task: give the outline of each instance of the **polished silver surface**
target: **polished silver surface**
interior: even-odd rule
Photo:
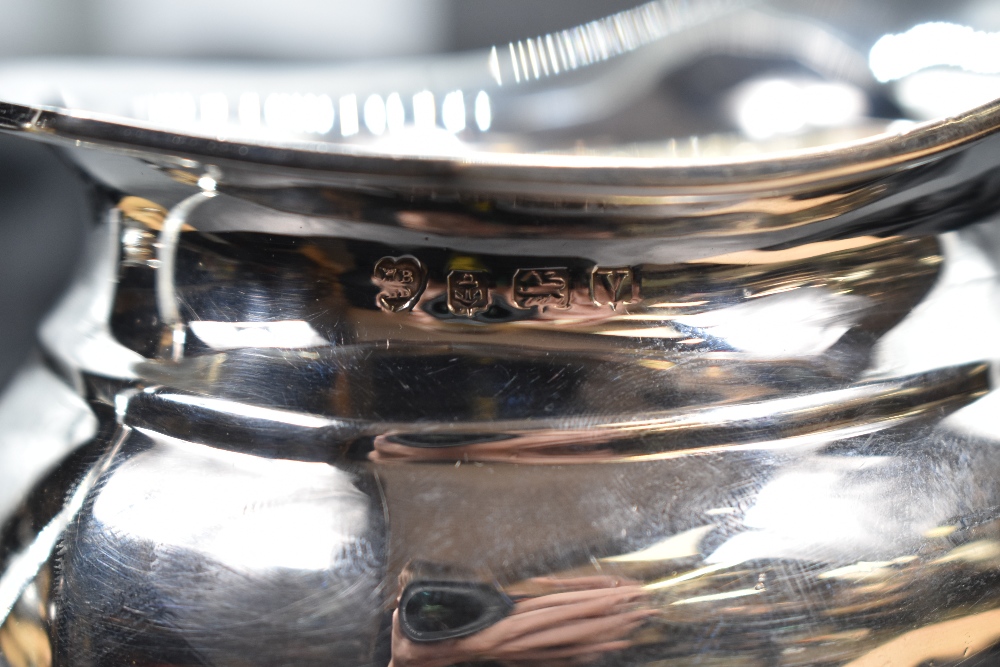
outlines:
[[[928,63],[910,72],[895,51],[955,33],[954,28],[906,26],[871,44],[868,61],[835,26],[858,25],[810,3],[657,3],[582,27],[397,70],[368,65],[303,73],[335,73],[318,88],[275,90],[263,74],[253,90],[238,71],[228,91],[204,89],[203,73],[191,72],[189,90],[154,91],[164,80],[123,82],[87,67],[78,100],[97,100],[87,111],[28,97],[23,82],[41,74],[60,89],[58,66],[33,65],[7,79],[0,128],[59,145],[91,178],[95,220],[82,274],[40,331],[42,354],[0,401],[1,456],[25,467],[0,533],[0,662],[12,665],[381,665],[427,667],[472,663],[515,665],[988,665],[1000,655],[1000,401],[994,389],[1000,345],[999,103],[924,122],[876,114],[880,98],[900,117]],[[821,113],[768,125],[717,126],[681,141],[668,124],[658,143],[616,133],[655,78],[698,70],[718,50],[747,57],[747,72],[709,105],[791,104],[791,94],[865,102],[835,123]],[[787,36],[769,52],[813,68],[778,81],[746,49],[753,33]],[[945,73],[995,75],[969,51]],[[636,95],[607,103],[628,68],[637,71]],[[582,137],[580,145],[538,134],[556,125]],[[258,134],[249,131],[251,109],[233,103],[257,94]],[[567,100],[541,121],[524,110]],[[969,40],[996,40],[986,26]]]

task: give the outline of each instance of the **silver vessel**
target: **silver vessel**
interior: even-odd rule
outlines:
[[[469,54],[387,65],[253,69],[28,63],[0,71],[0,129],[55,145],[87,174],[95,222],[81,275],[40,330],[40,354],[17,377],[0,403],[0,465],[19,468],[0,536],[0,665],[21,666],[523,665],[986,665],[1000,659],[1000,400],[991,388],[1000,351],[1000,103],[975,104],[995,84],[988,55],[1000,32],[927,20],[858,48],[812,3],[672,3],[664,0],[582,26]],[[711,60],[730,79],[696,99]],[[936,57],[942,43],[968,47]]]

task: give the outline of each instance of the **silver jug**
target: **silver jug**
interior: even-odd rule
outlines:
[[[526,665],[987,665],[1000,658],[1000,400],[991,388],[1000,347],[1000,103],[971,104],[993,84],[988,55],[999,34],[928,20],[875,41],[867,61],[839,31],[832,11],[811,3],[676,3],[663,0],[575,28],[433,61],[274,69],[28,63],[0,71],[0,129],[55,145],[87,173],[95,221],[81,274],[40,330],[40,355],[19,374],[0,403],[0,465],[23,467],[0,537],[0,665],[25,666]],[[729,83],[695,94],[712,72],[730,75]],[[969,47],[950,60],[934,51],[944,43]]]

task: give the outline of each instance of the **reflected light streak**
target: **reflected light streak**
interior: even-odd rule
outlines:
[[[436,121],[435,100],[432,92],[426,90],[413,95],[413,112],[414,126],[420,130],[431,130],[435,127]]]
[[[386,126],[390,133],[395,133],[401,130],[405,124],[405,112],[401,97],[397,92],[393,92],[386,98]]]
[[[933,538],[947,537],[961,528],[956,525],[946,525],[944,526],[938,526],[923,532],[924,537]]]
[[[258,129],[261,124],[261,109],[260,96],[256,93],[248,92],[242,94],[239,99],[238,106],[238,116],[241,126],[247,129]]]
[[[214,127],[223,127],[227,125],[229,121],[229,109],[228,98],[225,93],[219,92],[201,94],[200,101],[200,119],[203,124]]]
[[[486,91],[480,91],[475,98],[474,109],[474,114],[476,123],[479,130],[483,132],[490,130],[492,122],[492,117],[491,106],[489,96]]]
[[[642,587],[647,591],[655,591],[670,588],[691,580],[733,567],[739,564],[738,562],[721,562],[699,568],[677,576],[648,584]]]
[[[933,119],[957,114],[990,102],[1000,97],[1000,76],[940,69],[917,72],[896,83],[896,99],[913,116],[920,119]]]
[[[1000,610],[993,610],[953,619],[912,630],[894,638],[848,663],[843,667],[884,667],[888,665],[902,665],[911,666],[940,664],[944,661],[958,660],[964,662],[966,658],[986,650],[1000,638]]]
[[[375,135],[382,135],[385,131],[387,122],[386,113],[386,107],[380,95],[374,94],[368,97],[364,105],[363,115],[365,125],[369,132]]]
[[[515,83],[520,83],[521,78],[519,70],[518,63],[514,46],[513,42],[508,44],[510,54],[511,62],[515,80]]]
[[[94,502],[93,515],[107,530],[152,542],[152,548],[185,549],[203,553],[230,568],[258,570],[277,568],[321,570],[336,566],[356,544],[368,521],[367,498],[353,486],[349,475],[325,463],[268,459],[218,450],[149,433],[157,442],[155,447],[124,462],[108,480]]]
[[[947,555],[934,560],[931,564],[942,564],[954,562],[968,562],[973,563],[995,561],[1000,560],[1000,543],[994,540],[984,539],[960,545],[951,550]]]
[[[264,103],[264,119],[269,128],[280,132],[325,134],[332,129],[335,117],[334,107],[331,99],[328,95],[274,93],[267,96]]]
[[[840,470],[821,470],[807,469],[791,471],[770,480],[763,485],[754,504],[745,514],[744,524],[749,530],[735,535],[722,544],[707,558],[707,562],[734,563],[763,558],[797,558],[806,554],[815,555],[825,548],[839,552],[849,549],[856,550],[877,540],[888,541],[896,525],[873,511],[867,491],[878,493],[875,489],[849,486],[851,469],[874,468],[878,462],[878,457],[863,457],[864,461],[836,462]]]
[[[197,106],[194,96],[190,93],[160,93],[148,96],[145,100],[148,119],[154,123],[179,127],[191,125],[196,121],[197,111]]]
[[[868,303],[868,298],[856,295],[833,293],[823,288],[805,288],[781,292],[733,306],[697,314],[675,316],[673,321],[699,329],[714,337],[722,339],[735,348],[762,357],[815,355],[823,352],[837,342],[855,323]]]
[[[869,53],[869,66],[875,77],[881,82],[896,80],[930,67],[941,66],[957,67],[968,72],[983,74],[1000,74],[1000,32],[982,32],[967,26],[944,22],[930,22],[917,25],[904,33],[885,35],[876,42]]]
[[[271,421],[309,428],[323,428],[337,425],[338,421],[312,415],[285,410],[270,408],[223,399],[184,395],[180,394],[162,394],[158,396],[163,400],[234,416]]]
[[[563,60],[563,69],[577,69],[578,65],[573,48],[573,44],[568,32],[564,31],[560,35],[559,46],[560,44],[560,56]]]
[[[36,576],[46,561],[50,559],[68,527],[75,519],[95,485],[105,472],[127,438],[130,428],[122,426],[106,452],[96,464],[94,464],[69,495],[63,507],[23,550],[8,555],[4,573],[0,574],[0,626],[3,626],[22,593]]]
[[[602,558],[600,562],[609,563],[640,563],[655,562],[679,559],[699,555],[700,551],[699,547],[701,540],[715,528],[714,523],[690,529],[669,537],[646,548],[638,551],[612,557]]]
[[[550,33],[545,36],[546,47],[548,51],[548,58],[553,70],[553,74],[560,74],[560,68],[559,57],[555,45],[555,41]]]
[[[341,97],[339,101],[340,120],[341,124],[341,135],[345,137],[357,134],[359,130],[358,118],[357,101],[356,95],[354,93]]]
[[[543,72],[546,77],[550,75],[550,71],[545,47],[542,38],[538,36],[536,42],[538,57],[540,63],[542,67]]]
[[[701,603],[725,600],[754,595],[765,592],[765,589],[750,588],[727,592],[693,597],[673,602],[671,606]]]
[[[453,133],[457,133],[465,129],[466,125],[466,112],[464,100],[464,96],[461,90],[457,90],[446,94],[442,104],[442,121],[446,130]]]
[[[890,576],[894,573],[893,566],[904,565],[917,560],[917,556],[905,556],[886,561],[860,561],[855,564],[834,569],[818,575],[817,579],[845,579],[859,581],[867,579],[875,579]]]
[[[535,79],[539,79],[540,77],[539,63],[537,55],[534,41],[529,39],[527,42],[527,52],[533,75]]]
[[[496,46],[493,46],[490,53],[489,60],[489,70],[491,75],[499,87],[502,86],[502,81],[499,62],[499,59]]]
[[[672,326],[667,325],[665,326],[645,328],[629,329],[605,330],[597,332],[599,335],[612,336],[635,338],[663,338],[676,339],[688,335],[678,331]]]
[[[802,471],[787,474],[769,481],[761,490],[755,504],[745,513],[745,526],[765,530],[784,527],[803,533],[804,538],[811,534],[822,540],[840,537],[846,541],[863,532],[857,518],[865,513],[858,500],[840,492],[844,476],[838,472],[808,472]]]
[[[741,86],[734,92],[731,103],[735,110],[736,122],[747,136],[753,139],[765,139],[770,137],[794,133],[807,128],[823,128],[845,126],[857,121],[863,116],[866,110],[865,98],[861,91],[849,84],[828,82],[799,82],[782,79],[764,79],[750,82]]]
[[[192,332],[207,345],[214,350],[227,350],[245,348],[273,348],[296,349],[315,347],[324,347],[329,344],[308,322],[300,320],[265,322],[228,322],[199,320],[188,323]],[[212,184],[214,190],[214,180]]]

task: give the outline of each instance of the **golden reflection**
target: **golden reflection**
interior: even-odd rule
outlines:
[[[845,667],[917,667],[929,664],[934,660],[960,660],[985,650],[1000,640],[1000,610],[993,610],[939,623],[902,634],[848,663]]]
[[[0,654],[10,663],[11,667],[49,667],[52,663],[52,654],[47,629],[40,624],[19,617],[16,613],[12,613],[0,629]]]
[[[0,628],[0,665],[5,660],[13,667],[50,667],[52,663],[52,648],[47,606],[48,602],[47,592],[51,584],[51,570],[47,567],[43,567],[35,579],[25,589]]]
[[[904,556],[889,561],[871,562],[859,562],[853,565],[837,568],[818,575],[818,579],[842,579],[856,581],[868,579],[889,577],[894,573],[893,566],[904,565],[916,560],[917,556]]]
[[[814,242],[780,250],[756,250],[740,251],[691,261],[692,264],[715,264],[752,265],[771,264],[805,260],[836,252],[840,252],[898,241],[900,237],[887,237],[862,236],[852,238]]]
[[[752,595],[756,595],[764,592],[764,589],[752,588],[725,592],[692,597],[672,602],[670,606],[693,604],[726,600]]]
[[[680,575],[675,576],[648,584],[644,588],[649,591],[656,591],[674,587],[687,582],[692,581],[711,574],[732,568],[738,564],[722,562],[710,565],[693,570]]]
[[[120,200],[117,207],[121,211],[122,215],[151,229],[158,231],[162,229],[163,223],[168,213],[166,208],[147,199],[134,196],[126,196]],[[189,227],[183,231],[189,231],[194,228]]]
[[[710,524],[690,529],[669,537],[646,548],[638,551],[602,559],[602,563],[644,563],[678,559],[699,555],[699,542],[716,527]]]
[[[947,525],[945,526],[939,526],[928,530],[924,532],[924,536],[928,538],[946,537],[959,530],[959,526]]]
[[[993,540],[977,540],[954,548],[947,554],[935,560],[932,564],[945,564],[955,562],[978,563],[988,563],[997,564],[1000,560],[1000,542]]]

